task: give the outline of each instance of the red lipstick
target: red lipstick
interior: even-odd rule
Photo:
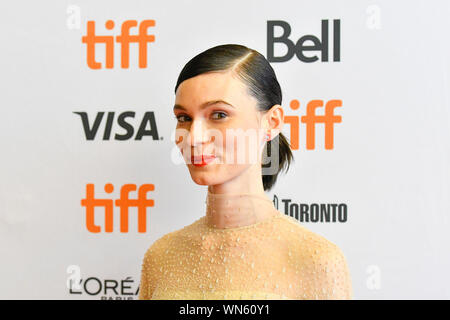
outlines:
[[[200,156],[191,156],[191,164],[193,164],[195,166],[200,167],[205,166],[211,162],[216,158],[214,155],[204,155]]]

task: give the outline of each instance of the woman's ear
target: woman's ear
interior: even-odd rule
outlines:
[[[284,123],[284,111],[281,105],[277,104],[275,105],[274,105],[266,112],[265,116],[265,120],[264,122],[267,127],[264,128],[266,129],[269,136],[269,140],[271,140],[276,137],[279,133],[281,133]]]

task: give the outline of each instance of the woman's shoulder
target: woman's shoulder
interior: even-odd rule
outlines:
[[[161,236],[154,241],[147,250],[146,254],[156,253],[160,253],[164,251],[170,250],[172,244],[178,244],[183,241],[192,234],[196,234],[196,230],[200,225],[203,217],[196,220],[190,224],[183,227],[167,233]]]
[[[301,277],[310,279],[312,289],[317,296],[326,299],[350,299],[352,295],[351,279],[346,257],[340,247],[335,243],[301,225],[299,221],[292,217],[285,215],[283,222],[285,229],[287,227],[288,241],[293,259],[291,260]]]
[[[289,241],[301,251],[310,257],[315,257],[317,258],[330,256],[343,255],[342,251],[338,245],[321,235],[312,231],[303,225],[296,219],[283,213],[282,223],[281,223],[286,230],[285,234],[289,234]]]

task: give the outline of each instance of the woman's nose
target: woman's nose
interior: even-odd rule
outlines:
[[[208,129],[205,125],[202,120],[193,120],[189,132],[190,138],[187,139],[189,140],[191,146],[201,145],[203,143],[208,141],[209,140],[208,136]]]

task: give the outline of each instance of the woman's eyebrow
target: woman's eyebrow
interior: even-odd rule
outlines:
[[[229,105],[230,106],[234,108],[235,108],[233,105],[223,100],[219,99],[220,100],[215,100],[206,102],[201,105],[200,108],[201,109],[203,109],[209,106],[220,103]],[[175,104],[173,109],[174,111],[178,109],[182,110],[186,110],[186,108],[181,105],[177,104]]]

